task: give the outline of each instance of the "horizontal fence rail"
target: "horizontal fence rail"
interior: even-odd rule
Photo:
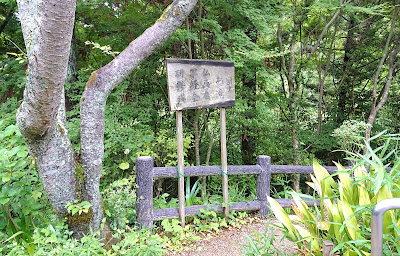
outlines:
[[[184,169],[184,177],[205,176],[214,176],[221,175],[221,166],[186,166],[182,169]],[[242,166],[228,166],[228,175],[254,174],[260,174],[262,171],[261,167],[257,165],[246,165]],[[152,170],[154,170],[154,178],[177,178],[177,171],[176,167],[156,167]]]
[[[153,180],[156,178],[178,178],[177,167],[154,167],[154,161],[152,157],[137,157],[136,166],[137,200],[136,205],[137,221],[139,222],[139,226],[149,228],[153,226],[153,221],[168,219],[179,218],[179,213],[178,208],[157,209],[153,210]],[[230,203],[229,210],[242,211],[259,211],[260,215],[264,216],[269,213],[267,198],[270,194],[271,174],[308,174],[313,173],[313,166],[307,166],[271,165],[270,156],[257,156],[257,165],[228,166],[227,171],[227,175],[257,175],[256,200],[247,202],[238,202]],[[188,166],[184,168],[184,177],[213,176],[222,175],[221,166]],[[210,205],[198,205],[185,207],[185,217],[191,217],[197,215],[200,209],[215,211],[217,213],[223,213],[223,208],[221,204],[214,204]],[[287,208],[291,207],[293,199],[277,199],[277,201],[282,207]],[[320,201],[309,199],[305,199],[307,206],[319,205]],[[326,166],[327,171],[331,174],[337,172],[337,167],[330,166]]]
[[[221,175],[221,166],[187,166],[183,168],[185,177],[215,176]],[[313,173],[313,166],[285,165],[271,165],[271,174],[309,174]],[[261,167],[257,165],[248,165],[238,166],[228,165],[228,175],[259,175],[262,171]],[[177,178],[177,171],[176,167],[156,167],[152,170],[154,171],[153,178]],[[330,174],[337,172],[337,167],[333,166],[324,166]]]
[[[211,210],[217,213],[223,213],[223,208],[221,204],[211,204],[209,205],[201,205],[191,206],[185,207],[185,217],[191,217],[196,216],[201,209],[207,210]],[[229,207],[230,211],[257,211],[261,209],[261,205],[260,201],[256,200],[255,201],[232,203]],[[156,221],[166,219],[173,219],[179,217],[178,208],[166,208],[164,209],[159,209],[153,210],[153,220]],[[290,208],[293,201],[292,199],[275,199],[283,208]],[[321,200],[305,200],[307,206],[312,206],[316,205],[319,206]]]

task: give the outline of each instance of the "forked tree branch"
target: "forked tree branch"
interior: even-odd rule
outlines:
[[[99,226],[102,218],[102,213],[99,189],[102,160],[104,153],[105,108],[107,99],[112,90],[126,77],[147,57],[158,47],[162,45],[175,31],[184,21],[196,4],[197,0],[175,0],[164,12],[154,25],[146,30],[143,34],[130,43],[128,47],[113,60],[105,66],[94,72],[89,79],[82,97],[80,106],[81,114],[81,154],[82,166],[84,170],[85,182],[85,192],[84,199],[90,202],[99,209],[93,209],[94,215],[95,213],[93,227]]]

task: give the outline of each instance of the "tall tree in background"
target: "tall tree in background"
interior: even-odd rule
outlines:
[[[105,66],[92,73],[82,96],[80,106],[81,128],[81,147],[80,151],[81,159],[74,159],[74,152],[71,145],[66,127],[64,85],[66,77],[75,15],[76,1],[72,0],[61,1],[55,0],[43,1],[19,0],[17,5],[29,61],[27,81],[23,101],[17,115],[17,122],[32,157],[36,159],[36,166],[52,206],[60,217],[67,217],[71,228],[78,237],[88,232],[90,228],[94,231],[99,230],[101,222],[104,216],[99,192],[100,176],[104,151],[104,116],[107,98],[111,92],[125,77],[170,36],[179,27],[195,5],[197,0],[175,0],[165,11],[158,21],[132,42],[124,51]],[[84,218],[75,219],[66,213],[66,205],[76,199],[83,200],[90,202],[92,206]]]
[[[293,164],[298,165],[299,163],[299,158],[298,123],[298,96],[301,85],[299,78],[301,70],[299,67],[299,62],[301,66],[303,54],[301,53],[296,55],[297,50],[296,48],[296,44],[302,44],[301,32],[302,24],[305,19],[304,10],[310,5],[310,1],[305,1],[305,7],[302,2],[294,0],[292,5],[290,17],[293,23],[291,26],[291,33],[286,35],[289,43],[288,48],[289,57],[287,62],[284,53],[286,47],[283,43],[282,23],[278,24],[277,34],[278,46],[281,53],[281,70],[286,79],[286,81],[282,76],[282,87],[285,97],[287,94],[288,102],[288,122],[290,122],[292,142]],[[298,192],[300,188],[300,174],[294,174],[293,183],[293,189]]]
[[[400,62],[400,58],[399,54],[400,50],[400,32],[399,28],[395,25],[400,11],[399,0],[396,0],[395,2],[391,21],[389,26],[389,30],[382,54],[374,76],[372,92],[372,100],[371,109],[369,114],[367,123],[371,125],[366,131],[365,136],[367,141],[371,136],[371,130],[376,118],[376,116],[381,108],[383,107],[387,100],[389,95],[389,91],[392,83],[393,78],[395,75]],[[382,71],[386,63],[386,71]],[[380,89],[379,91],[379,84],[383,84]]]

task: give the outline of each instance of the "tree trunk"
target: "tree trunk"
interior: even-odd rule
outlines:
[[[343,69],[344,76],[342,79],[342,84],[339,89],[338,94],[338,100],[336,122],[339,126],[349,117],[345,114],[348,113],[347,108],[347,102],[350,102],[350,94],[352,86],[353,80],[351,76],[353,70],[352,66],[353,60],[353,53],[355,45],[354,38],[354,31],[355,21],[354,17],[351,17],[348,24],[346,40],[344,48]]]
[[[29,72],[24,93],[24,99],[17,113],[17,123],[27,145],[30,155],[36,159],[36,165],[40,178],[49,197],[51,203],[58,216],[62,217],[66,215],[65,205],[79,197],[75,188],[76,180],[74,154],[68,136],[65,117],[64,84],[67,72],[68,61],[75,11],[75,1],[71,0],[62,1],[52,0],[45,3],[41,2],[37,3],[33,1],[18,1],[19,13],[29,61],[28,68]]]
[[[295,82],[293,77],[296,64],[295,59],[295,46],[296,40],[292,39],[289,49],[290,50],[290,54],[288,68],[286,65],[285,55],[281,55],[281,66],[284,73],[286,77],[288,88],[288,97],[290,102],[288,107],[289,109],[289,120],[291,128],[292,142],[293,164],[297,165],[299,163],[298,148],[299,144],[297,138],[297,102],[297,90],[300,88],[295,86]],[[300,188],[300,174],[293,174],[293,189],[298,192]],[[281,24],[278,24],[277,37],[280,51],[283,52],[283,50]],[[295,36],[293,33],[293,39]]]
[[[252,63],[248,63],[248,68],[247,72],[244,72],[242,78],[243,87],[247,90],[245,91],[247,104],[249,108],[244,114],[244,120],[251,120],[255,115],[254,113],[256,109],[257,80],[257,69]],[[242,162],[244,165],[248,165],[255,164],[256,160],[254,156],[256,145],[256,141],[252,130],[254,129],[250,126],[245,123],[242,126],[242,135],[241,148]],[[245,33],[249,38],[252,43],[257,43],[257,36],[258,32],[256,27],[253,24]]]
[[[326,61],[325,65],[319,65],[317,56],[315,57],[316,61],[316,64],[319,77],[319,89],[318,110],[318,121],[316,134],[319,135],[322,129],[322,125],[323,115],[325,109],[323,106],[323,99],[325,86],[325,82],[329,67],[330,67],[332,53],[333,51],[334,40],[332,39],[328,52],[326,59]],[[335,26],[334,36],[335,35],[336,35],[337,26]],[[321,35],[318,40],[320,41],[321,37]],[[322,62],[322,58],[319,62],[320,63]],[[331,23],[333,19],[333,17],[330,22]],[[334,18],[337,15],[335,14]]]
[[[65,111],[64,85],[66,77],[74,20],[76,1],[72,0],[61,1],[57,0],[41,1],[19,0],[18,4],[21,23],[29,61],[28,67],[29,71],[24,94],[24,99],[17,113],[17,122],[32,157],[36,158],[36,166],[52,205],[59,217],[67,217],[70,228],[75,231],[74,236],[79,237],[89,232],[90,228],[95,232],[99,230],[101,221],[104,216],[99,188],[100,182],[100,174],[104,149],[103,145],[106,101],[109,94],[125,77],[170,36],[181,25],[196,3],[196,0],[175,0],[165,11],[158,21],[127,47],[123,52],[107,65],[92,73],[81,99],[81,164],[75,161],[73,152],[66,127]],[[76,199],[81,199],[90,202],[92,206],[88,214],[78,216],[70,216],[64,207]]]
[[[254,164],[255,160],[254,155],[256,145],[254,135],[253,137],[251,129],[252,128],[243,123],[242,130],[241,152],[242,158],[242,163],[245,165],[249,165]],[[255,116],[252,112],[255,108],[255,101],[254,97],[256,94],[256,77],[248,77],[244,73],[243,80],[243,86],[247,88],[248,101],[248,105],[251,109],[245,113],[245,120],[250,120]]]
[[[388,53],[395,27],[395,23],[399,13],[400,9],[398,5],[400,1],[397,0],[395,4],[396,5],[394,9],[389,33],[380,62],[379,62],[374,78],[374,82],[372,96],[372,101],[371,110],[368,119],[367,123],[371,125],[365,132],[365,138],[366,140],[370,139],[372,126],[374,124],[376,116],[388,99],[389,91],[393,77],[394,72],[398,64],[398,59],[397,55],[400,51],[400,35],[393,43],[396,47],[390,52],[388,60],[388,67],[387,80],[380,93],[381,97],[382,98],[378,99],[377,94],[377,89],[379,77],[381,75],[381,71],[387,58]],[[367,149],[364,147],[364,154],[366,153]]]

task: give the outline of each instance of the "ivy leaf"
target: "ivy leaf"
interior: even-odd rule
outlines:
[[[23,158],[27,156],[28,154],[28,152],[24,150],[20,149],[22,150],[18,151],[17,156],[21,158]]]
[[[33,199],[38,200],[42,195],[43,194],[39,191],[36,190],[32,192],[32,198],[35,198]]]
[[[2,182],[4,183],[10,181],[11,177],[11,174],[7,172],[7,173],[4,174],[2,178]]]
[[[80,209],[81,208],[73,208],[71,211],[72,216],[77,213]]]
[[[125,170],[129,168],[129,163],[121,163],[119,166],[120,169]]]
[[[0,198],[0,204],[4,205],[9,202],[10,198]]]
[[[173,232],[174,230],[171,224],[170,223],[169,219],[164,219],[161,224],[162,224],[163,227],[166,232]]]

